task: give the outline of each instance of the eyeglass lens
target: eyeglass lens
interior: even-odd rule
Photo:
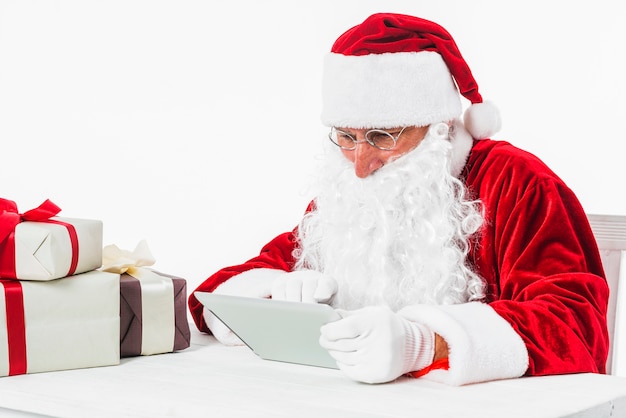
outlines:
[[[382,130],[371,130],[365,133],[367,142],[380,149],[390,149],[395,146],[396,140],[390,133]],[[345,132],[333,128],[331,131],[330,136],[331,141],[342,148],[350,150],[355,149],[358,142],[354,136]]]

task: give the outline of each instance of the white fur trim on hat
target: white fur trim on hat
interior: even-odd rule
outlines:
[[[501,379],[520,377],[526,372],[529,362],[527,349],[522,339],[508,322],[501,317],[487,304],[476,302],[454,305],[413,305],[402,309],[399,314],[409,320],[423,324],[446,340],[449,350],[449,370],[433,370],[423,378],[453,385],[461,385]]]
[[[325,58],[322,85],[322,122],[328,126],[362,129],[367,128],[391,128],[403,126],[425,126],[433,123],[449,121],[461,115],[461,102],[459,93],[448,68],[438,53],[429,51],[348,56],[330,52]]]

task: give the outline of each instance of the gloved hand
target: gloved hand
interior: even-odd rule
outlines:
[[[272,284],[271,295],[272,299],[293,301],[319,303],[329,303],[337,291],[338,287],[337,282],[329,276],[314,270],[300,270],[283,274],[274,279]]]
[[[337,362],[338,367],[349,377],[357,381],[368,383],[381,383],[391,381],[408,372],[421,370],[433,363],[435,334],[423,325],[412,322],[391,311],[388,307],[377,306],[351,311],[339,311],[343,319],[321,326],[320,343]]]
[[[203,312],[204,319],[207,326],[211,331],[215,338],[221,343],[228,346],[239,346],[244,345],[243,341],[238,337],[220,320],[209,310],[204,307]]]

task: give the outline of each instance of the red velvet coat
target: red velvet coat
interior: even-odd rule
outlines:
[[[483,202],[487,221],[473,246],[470,261],[487,284],[488,293],[486,302],[521,336],[529,355],[527,375],[560,374],[582,372],[604,372],[608,351],[608,337],[606,315],[609,293],[596,243],[583,209],[572,191],[536,157],[503,141],[482,140],[475,141],[461,177],[472,194]],[[293,265],[292,251],[295,245],[293,233],[287,232],[276,237],[264,247],[258,256],[242,264],[219,270],[196,289],[209,292],[233,276],[254,268],[268,268],[289,271]],[[202,307],[192,293],[189,299],[189,308],[200,331],[209,332],[202,318]]]

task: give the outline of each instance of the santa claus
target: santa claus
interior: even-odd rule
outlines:
[[[332,304],[343,318],[322,327],[320,341],[348,377],[367,383],[384,383],[405,374],[457,385],[519,376],[604,371],[609,346],[606,319],[608,290],[598,250],[583,209],[572,191],[540,159],[503,141],[487,139],[500,128],[499,114],[494,105],[483,101],[475,81],[450,34],[438,24],[416,17],[394,14],[375,14],[338,37],[324,63],[322,122],[330,127],[328,146],[315,197],[299,225],[268,243],[258,256],[242,264],[218,271],[198,287],[200,291]],[[191,295],[188,303],[197,326],[228,345],[242,343]],[[461,96],[471,102],[461,122]]]

